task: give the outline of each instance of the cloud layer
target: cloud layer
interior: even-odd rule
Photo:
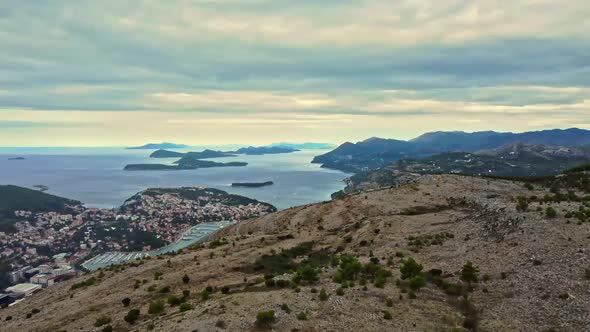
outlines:
[[[444,129],[479,130],[489,129],[518,131],[551,127],[590,127],[590,7],[585,0],[558,1],[554,0],[335,1],[235,0],[113,1],[40,1],[0,1],[0,145],[37,145],[50,135],[56,145],[136,144],[148,140],[176,140],[194,144],[246,142],[254,144],[280,140],[325,140],[337,142],[375,136],[409,138],[424,131]]]

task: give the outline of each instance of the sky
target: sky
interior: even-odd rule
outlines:
[[[517,132],[550,128],[590,127],[590,5],[587,0],[401,0],[392,1],[314,0],[128,0],[0,0],[0,146],[121,146],[166,141],[197,145],[218,144],[264,144],[279,141],[309,141],[337,143],[360,140],[373,136],[408,139],[429,131],[444,130],[492,130]]]

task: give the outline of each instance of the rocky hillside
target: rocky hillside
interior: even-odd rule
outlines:
[[[0,310],[3,331],[245,331],[269,328],[280,331],[590,331],[590,259],[587,252],[590,241],[590,214],[587,178],[579,176],[542,183],[524,183],[449,175],[424,175],[411,184],[348,196],[330,202],[293,208],[241,223],[219,232],[202,245],[176,255],[147,260],[90,274],[45,290],[8,309]]]

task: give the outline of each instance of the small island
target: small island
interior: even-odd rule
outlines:
[[[231,184],[232,187],[247,187],[254,188],[268,186],[272,185],[275,183],[272,181],[268,181],[264,182],[236,182]]]
[[[15,160],[13,161],[20,160],[26,160],[26,158],[22,157],[10,157],[12,158],[8,158],[8,160]]]
[[[155,151],[148,157],[153,158],[179,158],[184,156],[186,154],[179,152],[162,149],[160,149]]]

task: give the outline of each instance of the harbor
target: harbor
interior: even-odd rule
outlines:
[[[96,256],[82,263],[81,266],[89,271],[93,271],[113,265],[138,260],[149,256],[152,257],[172,252],[178,251],[196,243],[211,233],[235,223],[235,221],[225,221],[209,222],[193,226],[183,233],[176,241],[165,246],[151,251],[131,252],[107,252]]]

